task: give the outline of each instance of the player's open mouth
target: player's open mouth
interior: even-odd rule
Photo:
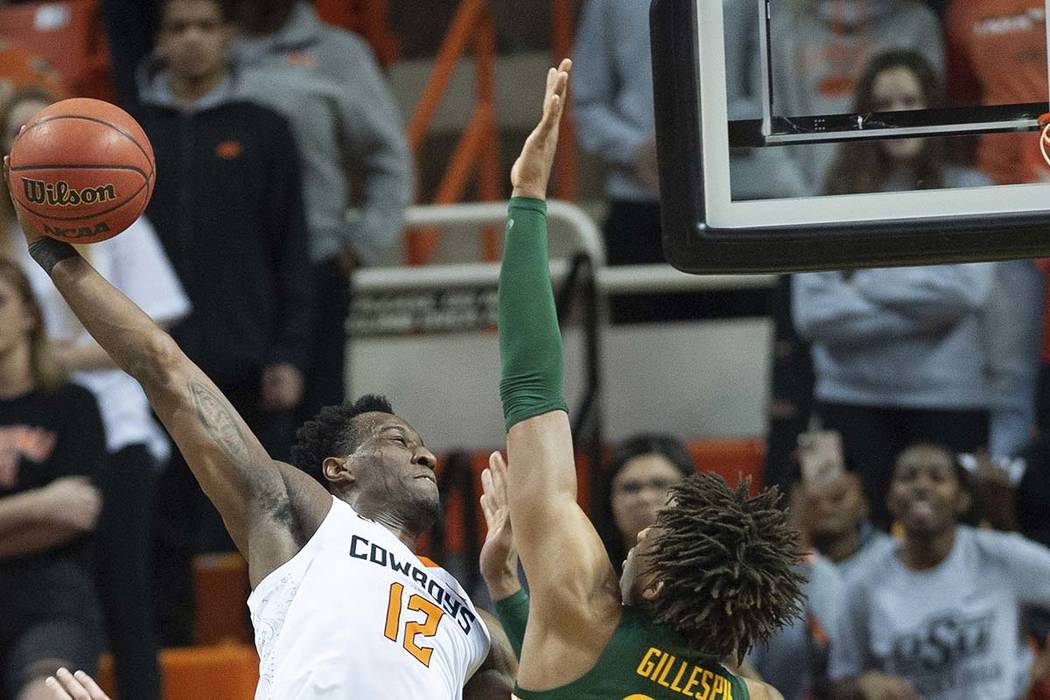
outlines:
[[[436,484],[436,478],[431,474],[421,474],[413,478],[418,479],[423,479],[428,480]]]

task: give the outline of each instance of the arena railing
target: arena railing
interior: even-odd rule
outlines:
[[[663,264],[607,267],[600,232],[592,217],[572,203],[556,200],[548,201],[548,221],[558,240],[558,249],[570,251],[563,257],[554,257],[549,265],[561,324],[578,324],[582,334],[583,389],[573,408],[576,453],[585,455],[591,465],[600,465],[603,433],[601,348],[606,316],[605,301],[609,295],[774,287],[776,275],[688,275]],[[424,332],[450,333],[493,330],[496,316],[494,291],[498,284],[499,264],[490,261],[363,269],[353,274],[354,300],[349,327],[351,338],[355,335],[405,335]],[[500,226],[506,220],[506,202],[413,206],[406,211],[406,228],[451,228],[476,236],[479,227]],[[441,483],[449,491],[459,491],[463,499],[465,523],[474,523],[476,494],[470,460],[464,455],[450,455],[444,466]],[[433,294],[435,319],[449,318],[440,306],[443,293],[478,289],[476,314],[465,321],[431,323],[418,302]],[[405,325],[386,325],[383,317],[398,294],[411,301],[413,321]],[[468,566],[467,583],[476,583],[477,532],[462,540]],[[601,470],[590,469],[589,493],[593,499],[602,492]],[[437,554],[442,553],[444,533],[439,531],[430,548]],[[384,301],[369,308],[378,298]]]

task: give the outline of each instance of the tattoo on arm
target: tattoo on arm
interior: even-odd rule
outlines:
[[[287,490],[287,485],[279,474],[274,476],[280,483],[279,487],[265,486],[259,482],[260,471],[254,462],[248,442],[226,400],[220,395],[198,382],[190,380],[190,388],[200,421],[208,435],[222,450],[236,467],[241,470],[247,480],[256,484],[255,501],[261,511],[267,513],[277,522],[291,529],[296,541],[303,541],[300,524],[295,517]]]
[[[191,392],[201,423],[209,435],[238,467],[245,469],[252,467],[250,452],[245,438],[232,413],[223,398],[198,382],[191,380],[190,385]]]

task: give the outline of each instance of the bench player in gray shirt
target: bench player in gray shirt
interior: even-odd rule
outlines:
[[[889,511],[904,528],[904,541],[869,558],[846,580],[844,609],[831,644],[830,676],[833,680],[833,697],[888,700],[1009,700],[1022,696],[1027,686],[1028,661],[1021,639],[1018,608],[1025,603],[1050,608],[1050,550],[1015,534],[978,530],[957,524],[958,517],[968,509],[969,499],[952,452],[933,445],[915,445],[903,451],[897,461],[888,498]]]

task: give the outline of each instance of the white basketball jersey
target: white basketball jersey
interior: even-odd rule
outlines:
[[[349,504],[335,498],[331,509],[318,530],[297,555],[266,577],[248,598],[260,662],[260,680],[255,700],[282,700],[402,698],[407,699],[462,698],[462,687],[487,657],[490,641],[489,632],[462,587],[450,573],[415,555],[385,527],[356,513]]]

